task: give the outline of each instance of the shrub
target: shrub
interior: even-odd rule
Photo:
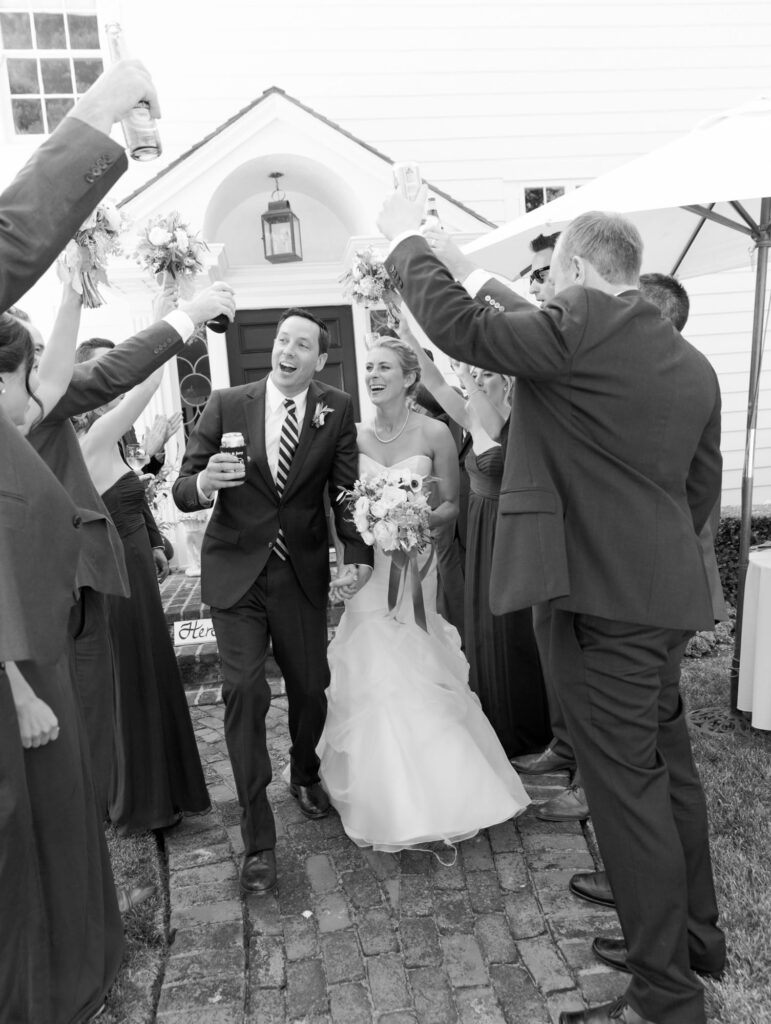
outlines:
[[[715,550],[725,598],[736,607],[738,584],[739,538],[741,519],[740,511],[727,510],[722,513],[719,527],[715,540]],[[771,541],[771,511],[753,513],[751,520],[752,527],[751,544],[760,544]]]

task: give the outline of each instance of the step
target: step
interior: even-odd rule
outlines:
[[[177,663],[190,706],[221,703],[222,672],[216,641],[198,644],[190,644],[176,647]],[[170,634],[173,638],[175,622],[210,618],[210,609],[201,602],[199,577],[187,576],[184,572],[175,571],[160,585],[161,597]],[[273,698],[285,695],[284,685],[280,670],[269,650],[266,665],[266,674]],[[343,610],[342,605],[329,605],[327,612],[328,633],[330,640],[338,624]]]

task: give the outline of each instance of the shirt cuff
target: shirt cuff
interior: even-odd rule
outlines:
[[[206,496],[201,487],[200,480],[200,472],[196,478],[196,489],[199,503],[206,507],[210,507],[213,503],[214,499],[213,495],[211,498]]]
[[[503,277],[480,268],[472,271],[462,282],[463,286],[472,297],[476,297],[479,292],[487,281],[493,279],[499,282],[508,288],[513,290],[511,281]]]
[[[397,245],[407,238],[413,236],[424,237],[418,229],[411,229],[400,233],[391,240],[387,253],[387,255],[390,255]]]
[[[193,334],[195,330],[195,325],[189,316],[181,310],[175,309],[166,314],[163,318],[181,337],[183,342],[187,342]]]

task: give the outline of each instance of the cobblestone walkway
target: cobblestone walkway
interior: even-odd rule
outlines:
[[[221,704],[191,709],[214,808],[210,814],[189,818],[167,835],[173,939],[156,1019],[164,1024],[370,1024],[546,1024],[557,1021],[560,1010],[611,1000],[626,988],[625,977],[595,962],[589,947],[594,934],[619,934],[615,913],[580,902],[568,894],[567,883],[574,871],[594,869],[592,833],[573,823],[540,823],[530,809],[515,822],[501,824],[460,845],[457,864],[445,868],[428,853],[377,854],[358,848],[346,838],[336,814],[317,822],[306,821],[279,775],[288,758],[286,699],[277,697],[268,716],[268,737],[275,777],[269,791],[277,822],[278,893],[242,899],[237,881],[242,851],[235,792],[223,735]],[[565,785],[564,774],[525,781],[534,800],[546,799]]]

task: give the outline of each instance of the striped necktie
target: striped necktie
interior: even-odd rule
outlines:
[[[284,403],[286,414],[282,428],[279,443],[278,462],[276,474],[276,486],[279,496],[283,494],[292,460],[299,441],[299,432],[296,411],[296,402],[292,399],[286,399]],[[288,553],[282,529],[280,528],[274,546],[275,553],[283,560],[287,559]]]

